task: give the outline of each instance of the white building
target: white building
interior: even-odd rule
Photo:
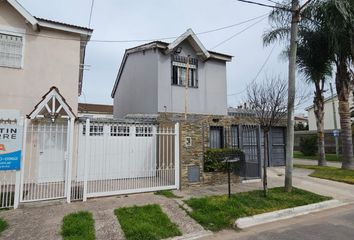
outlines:
[[[339,102],[337,96],[325,98],[324,109],[324,129],[326,130],[330,130],[335,129],[335,124],[334,115],[337,123],[337,128],[340,129],[340,119],[338,111]],[[308,120],[309,130],[317,130],[316,124],[316,120],[314,110],[314,106],[312,105],[307,108],[304,110],[308,111]],[[350,108],[354,107],[353,97],[351,94],[349,100]],[[335,106],[333,110],[333,101]]]

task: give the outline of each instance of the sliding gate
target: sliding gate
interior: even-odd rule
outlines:
[[[80,121],[79,126],[77,175],[74,183],[73,181],[73,186],[83,190],[83,198],[103,196],[161,190],[168,189],[175,189],[179,188],[179,174],[178,139],[178,125],[172,126],[160,126],[152,124],[146,124],[122,122],[104,122],[87,120],[86,122]]]

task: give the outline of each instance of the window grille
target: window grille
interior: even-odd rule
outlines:
[[[136,136],[139,137],[151,137],[153,135],[152,132],[152,127],[148,126],[139,127],[141,126],[137,127],[136,128]]]
[[[111,126],[111,128],[110,132],[111,136],[129,136],[129,132],[130,132],[129,126]]]
[[[90,125],[90,136],[103,136],[104,134],[104,132],[103,125]],[[86,135],[86,125],[83,125],[83,130],[82,134],[85,135]]]
[[[23,47],[23,37],[19,36],[15,36],[2,33],[0,33],[0,66],[17,68],[21,68],[22,64],[22,60],[23,56],[22,57]]]

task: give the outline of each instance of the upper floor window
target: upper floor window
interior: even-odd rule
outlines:
[[[172,84],[174,85],[185,86],[185,84],[187,80],[187,57],[177,56],[179,55],[173,55],[172,64]],[[198,87],[197,71],[198,67],[198,60],[190,57],[189,62],[189,67],[188,86],[191,87]]]
[[[21,36],[17,36],[9,34],[1,33],[0,31],[0,66],[6,67],[19,68],[23,67],[22,66],[23,50],[23,37]]]

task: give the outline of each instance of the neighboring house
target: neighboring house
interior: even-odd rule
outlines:
[[[16,109],[20,110],[22,116],[30,114],[36,105],[49,90],[54,86],[66,100],[67,105],[71,108],[74,114],[77,114],[78,104],[78,97],[81,93],[83,77],[83,67],[85,54],[86,44],[92,34],[92,30],[87,28],[35,17],[28,12],[15,0],[0,1],[0,76],[1,80],[0,95],[0,109]]]
[[[131,48],[126,50],[111,95],[114,100],[114,117],[121,118],[128,114],[155,114],[164,112],[173,113],[185,113],[185,99],[187,99],[187,112],[191,114],[227,115],[227,94],[226,71],[226,63],[232,61],[232,56],[206,50],[206,49],[191,29],[189,29],[183,34],[171,43],[157,41]],[[187,59],[190,55],[189,65],[190,69],[189,76],[188,93],[186,94],[185,87]]]
[[[10,111],[19,112],[24,121],[20,120],[18,124],[25,124],[18,129],[24,129],[23,134],[22,158],[16,161],[21,170],[21,194],[17,191],[20,196],[10,197],[15,191],[15,180],[19,184],[17,172],[10,166],[7,171],[0,171],[0,194],[8,199],[16,199],[14,206],[18,207],[18,201],[23,202],[63,198],[70,200],[71,178],[75,172],[76,145],[74,136],[78,129],[74,127],[78,111],[78,97],[81,93],[83,80],[83,74],[86,45],[92,35],[92,30],[84,27],[34,17],[15,0],[1,0],[0,5],[0,99],[0,118]],[[11,206],[3,201],[0,208]],[[0,145],[7,143],[1,140]]]
[[[109,118],[107,119],[113,118],[113,105],[94,104],[84,103],[79,103],[78,106],[78,117],[98,118],[104,119],[102,118]]]
[[[338,103],[338,99],[336,95],[333,97],[334,98],[330,97],[325,98],[324,102],[324,129],[327,130],[331,130],[335,129],[335,120],[333,119],[336,119],[337,124],[337,128],[340,129],[340,117],[338,111],[338,107],[339,107]],[[308,120],[309,130],[317,130],[315,114],[314,113],[314,106],[312,105],[308,107],[304,110],[308,111]],[[354,107],[353,96],[351,95],[350,94],[349,103],[351,109]],[[334,101],[335,108],[333,111],[333,102]],[[335,115],[334,113],[335,110]]]
[[[305,127],[308,126],[308,118],[303,114],[299,114],[294,116],[295,124],[295,125],[300,124],[301,124]]]

